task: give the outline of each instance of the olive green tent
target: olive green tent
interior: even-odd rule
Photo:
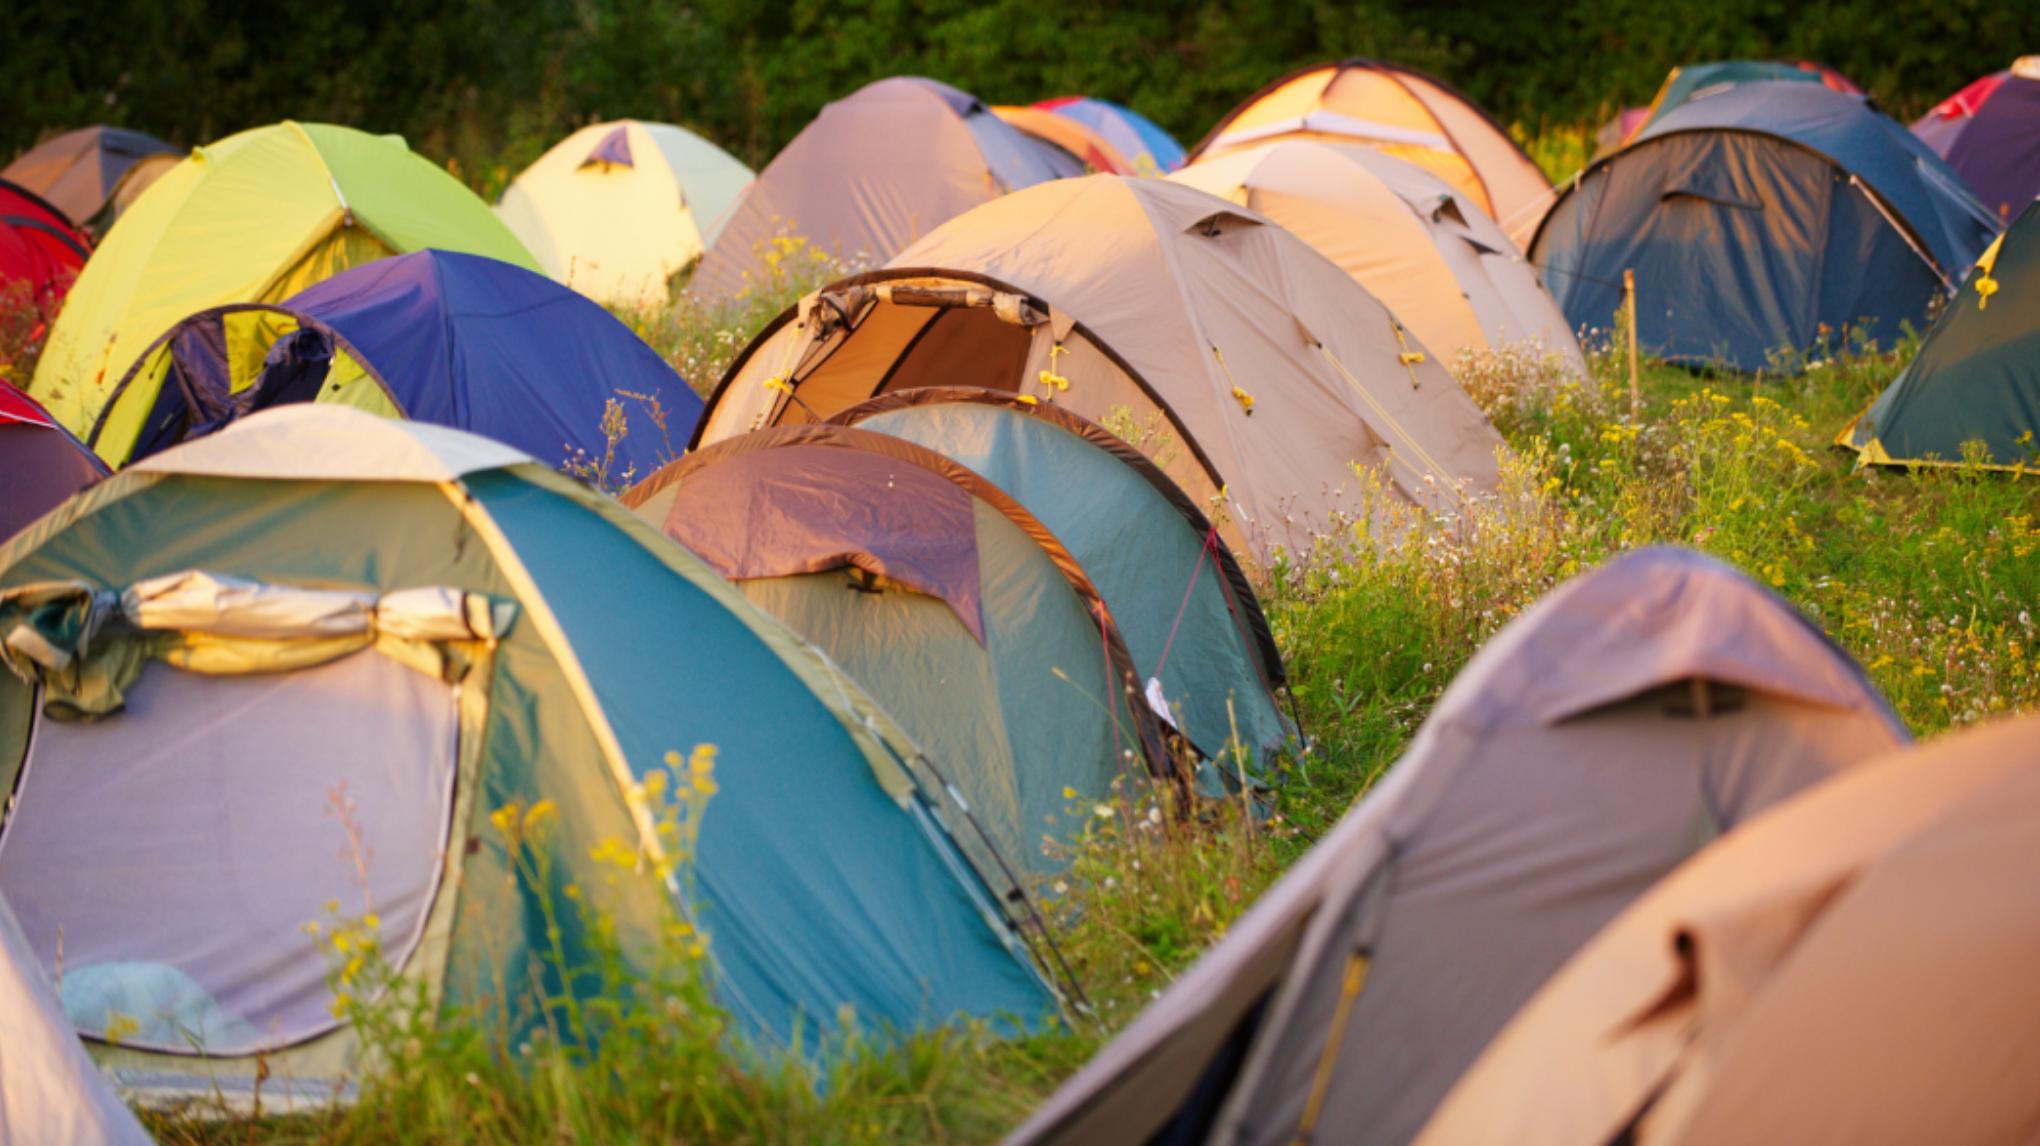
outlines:
[[[1985,251],[1963,288],[1930,329],[1915,358],[1838,441],[1858,451],[1862,464],[1963,464],[1966,443],[1981,442],[1985,466],[2023,473],[2040,472],[2040,350],[2040,201],[2035,202]]]
[[[819,646],[893,715],[955,786],[1001,849],[1041,870],[1059,869],[1063,858],[1042,839],[1067,840],[1081,820],[1068,814],[1071,802],[1104,799],[1123,776],[1132,782],[1168,767],[1167,753],[1112,614],[1074,558],[1034,516],[982,477],[912,442],[837,425],[780,427],[729,440],[674,462],[631,491],[625,502],[733,581],[758,605]]]
[[[1212,522],[1150,459],[1103,428],[1059,406],[1009,392],[956,388],[925,388],[887,393],[839,413],[833,421],[899,437],[940,453],[984,477],[1024,506],[1070,551],[1109,606],[1150,696],[1157,696],[1202,755],[1218,758],[1223,780],[1240,780],[1221,750],[1235,742],[1248,751],[1253,768],[1287,743],[1294,731],[1281,714],[1273,691],[1285,681],[1282,659],[1249,581]]]
[[[266,1067],[265,1099],[323,1099],[359,1061],[359,1039],[333,1012],[326,957],[303,929],[336,900],[348,916],[374,913],[385,958],[432,997],[515,1031],[541,1019],[518,984],[563,982],[546,916],[547,895],[562,917],[565,971],[577,990],[592,957],[568,885],[607,897],[607,856],[634,872],[604,905],[630,958],[640,960],[675,908],[707,937],[704,970],[740,1042],[765,1054],[830,1035],[845,1012],[874,1029],[906,1030],[967,1015],[1028,1028],[1056,1006],[1014,920],[1028,901],[981,838],[952,838],[970,825],[887,718],[829,662],[623,508],[505,446],[449,429],[326,406],[294,404],[144,460],[66,503],[0,550],[0,784],[15,795],[0,831],[0,886],[40,959],[60,976],[64,1007],[118,1077],[145,1092],[246,1094]],[[677,792],[668,754],[717,749],[688,857],[662,828],[649,777]],[[517,863],[495,815],[545,805],[553,812],[546,883]]]

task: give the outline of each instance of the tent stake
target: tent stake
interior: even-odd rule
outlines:
[[[1630,416],[1633,424],[1640,420],[1640,391],[1637,324],[1638,316],[1635,289],[1635,275],[1633,269],[1625,269],[1623,274],[1624,305],[1627,318],[1627,333],[1629,378]]]

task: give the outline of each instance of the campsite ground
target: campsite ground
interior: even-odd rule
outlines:
[[[853,1047],[820,1089],[798,1071],[745,1072],[723,1051],[722,1032],[703,996],[682,986],[658,1000],[618,997],[609,1038],[592,1060],[557,1038],[504,1047],[474,1028],[416,1027],[392,1008],[368,1029],[397,1067],[345,1113],[211,1123],[161,1118],[151,1126],[168,1142],[671,1141],[979,1142],[1010,1128],[1205,947],[1390,765],[1446,684],[1488,636],[1556,583],[1619,550],[1663,541],[1693,546],[1732,562],[1789,598],[1865,666],[1918,736],[2040,703],[2040,479],[2014,480],[1957,464],[1914,472],[1856,470],[1830,439],[1894,374],[1916,343],[1899,332],[1836,332],[1829,348],[1758,376],[1715,377],[1645,362],[1633,411],[1625,357],[1598,352],[1588,381],[1564,385],[1528,355],[1475,363],[1462,372],[1511,445],[1501,496],[1450,518],[1409,518],[1392,530],[1328,529],[1312,552],[1289,554],[1267,573],[1266,604],[1293,676],[1295,697],[1313,745],[1273,790],[1273,817],[1248,817],[1227,805],[1151,817],[1139,796],[1069,809],[1090,826],[1065,878],[1052,890],[1064,951],[1089,991],[1095,1015],[1015,1043],[969,1029],[922,1036],[893,1051]],[[782,246],[784,287],[732,318],[677,311],[639,318],[640,328],[696,383],[708,382],[781,300],[826,267],[795,241]],[[1537,149],[1559,167],[1578,141],[1558,139]]]

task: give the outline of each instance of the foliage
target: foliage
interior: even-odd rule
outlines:
[[[2019,45],[2040,42],[2040,8],[1982,0],[1795,5],[1739,0],[1667,10],[1646,0],[1489,0],[1419,7],[1369,0],[1357,4],[1243,5],[1211,0],[1134,0],[1108,5],[1026,3],[1021,0],[868,0],[854,4],[749,0],[542,0],[504,7],[480,0],[366,1],[345,5],[279,0],[258,9],[217,0],[103,0],[85,5],[31,4],[16,12],[0,75],[12,109],[0,133],[0,153],[29,145],[41,133],[101,121],[143,129],[189,145],[288,116],[398,132],[490,197],[550,143],[586,121],[627,116],[691,125],[755,165],[770,156],[828,101],[883,75],[926,74],[952,82],[994,103],[1081,92],[1133,104],[1189,144],[1246,94],[1298,66],[1353,54],[1391,59],[1442,74],[1528,137],[1603,119],[1618,107],[1646,102],[1673,64],[1738,56],[1812,58],[1836,66],[1900,114],[1913,117],[1976,76],[2006,66]]]

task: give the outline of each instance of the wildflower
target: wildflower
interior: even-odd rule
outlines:
[[[379,930],[381,923],[379,917],[376,913],[370,912],[363,916],[361,922],[362,926],[370,930]]]
[[[1108,804],[1101,803],[1094,806],[1094,815],[1101,819],[1110,819],[1114,814],[1114,809]]]
[[[109,1011],[107,1022],[101,1037],[108,1045],[117,1045],[123,1040],[139,1031],[141,1023],[136,1018],[116,1011]]]
[[[1078,794],[1074,788],[1066,785],[1062,790],[1062,795],[1067,800],[1072,800],[1076,798]]]

